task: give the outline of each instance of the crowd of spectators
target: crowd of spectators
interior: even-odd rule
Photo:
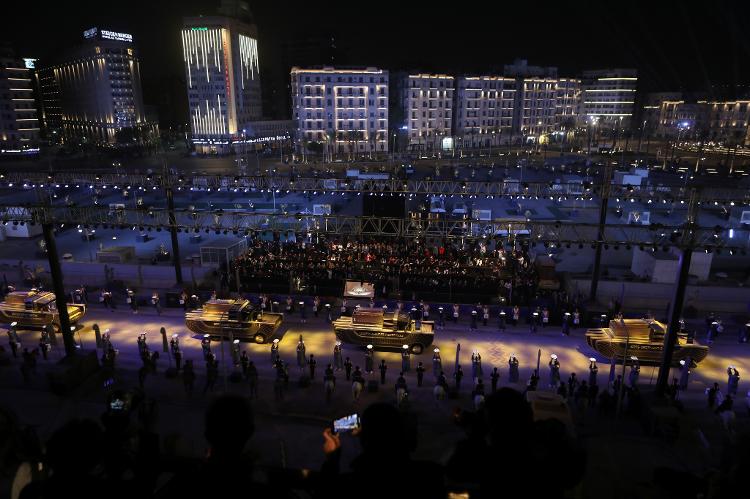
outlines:
[[[537,272],[526,249],[507,250],[494,241],[480,242],[466,242],[446,240],[439,244],[429,244],[420,240],[393,238],[388,240],[329,240],[312,243],[304,242],[254,241],[246,254],[236,259],[228,274],[233,278],[238,273],[242,290],[257,292],[281,292],[289,288],[290,280],[306,290],[306,294],[340,296],[344,281],[351,280],[374,283],[376,290],[376,296],[417,300],[474,302],[528,305],[538,298],[554,294],[539,288]]]

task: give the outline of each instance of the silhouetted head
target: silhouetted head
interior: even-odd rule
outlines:
[[[102,445],[102,430],[95,421],[83,419],[74,419],[65,424],[53,434],[47,443],[46,461],[52,470],[57,474],[63,476],[69,473],[73,476],[85,475],[98,464],[103,450]]]
[[[394,406],[384,403],[376,403],[369,406],[362,414],[360,439],[364,452],[368,454],[398,456],[407,452],[404,423],[401,415]]]
[[[245,445],[255,431],[253,411],[248,401],[242,397],[231,395],[226,395],[218,398],[213,402],[206,412],[205,421],[204,435],[210,445],[212,457],[236,457],[241,454]]]
[[[533,417],[531,408],[522,393],[510,388],[503,387],[485,399],[485,405],[491,437],[494,445],[503,445],[503,441],[510,440],[517,441],[524,438],[531,431],[533,424]]]

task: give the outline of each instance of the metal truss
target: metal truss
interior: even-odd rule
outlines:
[[[608,184],[604,190],[601,181],[525,182],[511,178],[495,181],[465,180],[428,180],[324,178],[281,176],[160,175],[108,174],[87,174],[64,172],[50,174],[38,172],[14,172],[0,175],[0,188],[52,189],[77,187],[82,188],[142,190],[150,190],[170,187],[177,191],[215,192],[220,191],[249,192],[298,192],[315,194],[334,193],[356,193],[362,195],[415,195],[480,198],[547,199],[560,201],[566,199],[594,199],[606,191],[610,198],[623,202],[632,201],[646,203],[687,203],[690,189],[679,183],[638,186]],[[700,188],[698,205],[730,206],[750,204],[750,190],[737,188]]]
[[[293,214],[261,214],[254,212],[237,211],[175,210],[174,227],[179,232],[212,232],[220,234],[257,234],[261,232],[292,232],[300,236],[319,235],[338,237],[351,237],[462,238],[471,240],[496,238],[508,242],[526,241],[552,249],[565,245],[602,245],[615,248],[637,246],[653,250],[673,247],[717,250],[746,251],[750,233],[748,229],[734,229],[731,240],[723,227],[701,227],[688,223],[681,225],[660,225],[606,224],[602,239],[598,235],[598,223],[541,220],[495,221],[480,221],[467,219],[422,217],[398,218],[363,216]],[[82,228],[104,227],[148,231],[171,230],[169,212],[165,209],[113,209],[103,206],[0,206],[0,223],[13,224],[51,224],[57,228],[73,227]]]

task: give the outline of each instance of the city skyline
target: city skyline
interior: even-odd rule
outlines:
[[[264,110],[269,117],[289,117],[289,71],[293,65],[304,67],[324,64],[353,67],[377,66],[387,69],[453,74],[502,74],[502,66],[520,57],[540,66],[557,66],[561,75],[574,76],[586,69],[632,67],[638,70],[640,95],[653,91],[705,90],[720,98],[740,98],[750,77],[742,60],[750,54],[750,41],[744,33],[743,7],[729,3],[716,5],[709,11],[676,4],[659,5],[640,10],[639,5],[609,7],[602,13],[594,6],[568,6],[564,18],[556,5],[528,12],[513,6],[490,7],[477,12],[451,12],[451,22],[446,31],[442,14],[407,6],[388,12],[388,30],[374,31],[371,37],[361,36],[362,21],[332,6],[327,13],[303,5],[296,7],[298,15],[284,16],[271,2],[255,1],[249,4],[258,28],[260,69],[263,76]],[[87,10],[84,5],[50,6],[49,14],[37,20],[46,37],[29,37],[24,25],[9,25],[3,38],[13,44],[21,54],[49,61],[61,48],[77,44],[82,30],[99,25],[132,34],[141,55],[145,104],[158,106],[161,124],[179,124],[187,114],[187,100],[184,94],[185,78],[179,34],[184,16],[215,15],[219,1],[165,2],[154,5],[137,2],[128,10]],[[530,41],[527,22],[535,25]],[[693,30],[699,22],[705,29]],[[53,45],[44,41],[49,39],[58,40]],[[13,18],[15,5],[8,10]],[[563,26],[557,19],[569,20]],[[718,23],[722,30],[710,28]]]

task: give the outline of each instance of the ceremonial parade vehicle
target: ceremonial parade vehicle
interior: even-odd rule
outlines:
[[[337,339],[345,343],[363,346],[371,344],[376,348],[402,349],[403,345],[407,345],[412,353],[419,354],[432,344],[434,337],[434,321],[417,321],[410,318],[408,314],[396,311],[388,311],[380,309],[359,308],[354,310],[351,316],[341,316],[332,323]]]
[[[6,295],[4,301],[0,302],[0,322],[8,324],[16,323],[18,328],[42,328],[51,324],[59,328],[60,321],[55,299],[55,293],[33,290],[27,291],[14,291]],[[82,304],[66,304],[71,325],[82,319],[86,311],[86,306]]]
[[[203,335],[208,334],[212,337],[224,337],[232,339],[251,340],[261,344],[272,340],[283,322],[283,314],[276,312],[266,312],[253,306],[249,300],[243,299],[214,299],[205,303],[202,308],[187,312],[186,317],[186,325],[191,331]]]
[[[618,360],[632,356],[636,356],[641,364],[657,364],[661,361],[666,331],[666,325],[655,320],[649,319],[619,319],[609,321],[609,327],[589,329],[586,333],[586,340],[588,345],[607,358]],[[691,359],[692,363],[697,363],[705,359],[709,350],[707,346],[698,343],[681,332],[678,336],[672,358],[672,364],[677,366],[681,360]]]

